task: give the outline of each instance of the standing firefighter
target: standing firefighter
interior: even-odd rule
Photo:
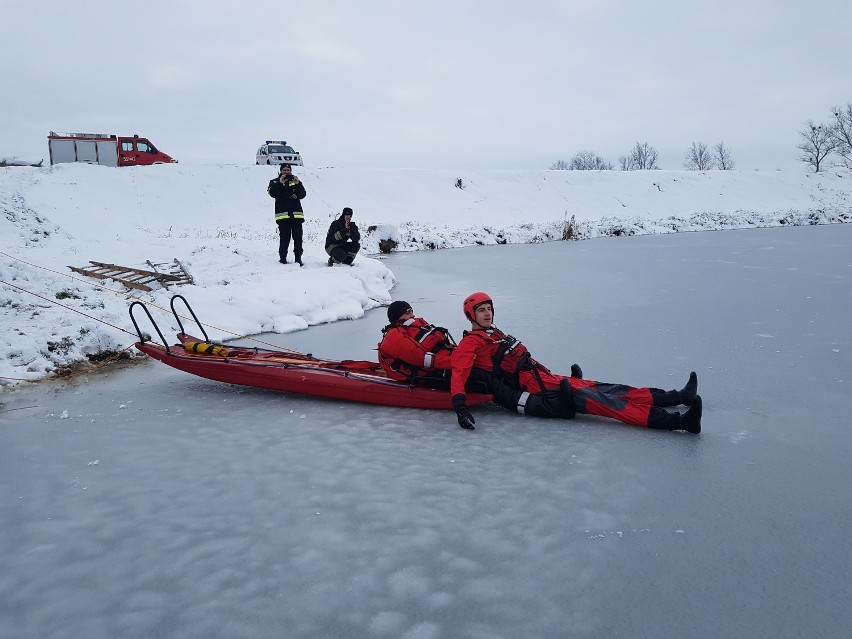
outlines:
[[[287,164],[281,164],[279,171],[279,176],[269,182],[267,190],[268,194],[275,199],[274,210],[280,236],[279,245],[279,261],[286,265],[291,235],[293,240],[295,261],[302,267],[303,239],[303,229],[304,217],[301,200],[306,197],[306,191],[298,176],[292,175],[292,167]]]
[[[356,224],[352,222],[353,210],[349,207],[345,207],[340,216],[331,223],[327,233],[325,250],[329,256],[328,266],[332,267],[335,262],[348,265],[352,264],[360,248],[360,233]]]
[[[568,377],[554,374],[533,358],[521,342],[497,329],[493,324],[494,313],[492,300],[486,293],[476,292],[464,299],[463,308],[466,317],[471,323],[471,330],[465,333],[452,355],[451,391],[460,426],[472,429],[475,421],[465,403],[465,383],[472,372],[478,369],[489,371],[522,392],[518,401],[519,411],[524,406],[530,393],[545,393],[558,391],[563,398],[572,404],[567,418],[573,417],[575,412],[609,417],[628,424],[654,429],[671,430],[683,430],[696,434],[701,432],[702,399],[697,393],[697,375],[692,371],[685,387],[680,390],[665,391],[654,388],[636,388],[619,384],[602,383],[577,377]],[[684,414],[667,412],[663,407],[690,405],[689,410]]]

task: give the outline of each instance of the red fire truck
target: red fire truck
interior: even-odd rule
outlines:
[[[110,166],[128,166],[173,163],[178,161],[158,150],[147,138],[135,136],[117,136],[113,134],[59,133],[51,131],[48,136],[49,153],[51,165],[68,162],[80,162]]]

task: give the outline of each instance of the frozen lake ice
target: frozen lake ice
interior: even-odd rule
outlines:
[[[0,636],[30,639],[56,637],[403,637],[414,639],[445,637],[840,637],[851,627],[852,509],[849,501],[852,397],[852,225],[614,238],[391,255],[386,262],[400,280],[393,297],[409,301],[420,315],[462,336],[461,298],[480,289],[494,296],[497,326],[523,340],[538,359],[558,372],[579,361],[589,379],[672,388],[682,386],[690,370],[697,370],[705,408],[702,435],[648,431],[585,415],[571,421],[529,419],[493,408],[476,408],[477,431],[460,430],[453,413],[373,407],[242,388],[196,379],[152,361],[68,383],[50,382],[0,395]],[[371,357],[386,318],[381,308],[356,321],[319,326],[275,338],[289,347],[329,356]],[[202,321],[216,319],[216,308],[194,308]]]

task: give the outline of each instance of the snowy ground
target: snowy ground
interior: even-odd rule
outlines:
[[[852,225],[844,225],[636,237],[400,254],[383,261],[400,282],[393,292],[431,320],[461,332],[460,298],[470,290],[485,289],[495,297],[497,324],[523,339],[535,354],[557,371],[578,360],[590,378],[667,387],[681,386],[690,370],[697,370],[706,408],[702,435],[647,431],[585,416],[570,422],[529,419],[488,408],[476,409],[477,431],[460,430],[451,412],[380,408],[252,390],[196,379],[152,361],[69,383],[49,382],[4,393],[0,427],[0,636],[18,639],[76,638],[393,637],[407,638],[622,637],[640,638],[843,637],[852,625],[848,594],[852,589],[850,481],[852,382]],[[368,355],[384,322],[384,310],[279,337],[284,344],[324,354]],[[202,319],[218,320],[223,306],[203,297],[194,306]]]
[[[15,387],[23,381],[44,378],[65,366],[107,351],[121,351],[135,340],[127,320],[128,291],[114,282],[100,283],[68,270],[95,261],[150,270],[148,263],[167,264],[179,258],[197,283],[182,290],[198,307],[216,307],[213,339],[267,331],[286,333],[330,321],[358,318],[391,300],[397,279],[375,256],[381,238],[395,238],[401,250],[538,242],[560,239],[567,229],[576,238],[701,230],[852,221],[852,177],[848,172],[804,173],[645,171],[632,172],[395,170],[323,168],[297,168],[307,188],[305,269],[277,263],[277,232],[266,187],[276,167],[224,165],[179,165],[121,168],[66,164],[47,168],[0,167],[0,387]],[[323,243],[328,224],[346,206],[352,207],[364,237],[364,254],[352,269],[327,269]],[[170,290],[134,295],[165,310],[157,318],[168,322]],[[467,292],[450,286],[446,293],[461,296]]]

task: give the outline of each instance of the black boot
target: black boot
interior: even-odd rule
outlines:
[[[661,407],[653,406],[649,414],[647,426],[649,429],[670,430],[679,430],[682,428],[681,423],[682,415],[678,412],[670,413]]]
[[[666,391],[654,388],[650,389],[653,400],[653,406],[664,407],[676,406],[681,404],[690,405],[696,396],[697,390],[697,376],[695,372],[691,372],[687,383],[685,387],[679,391],[676,390]]]
[[[692,406],[686,413],[682,415],[678,412],[670,413],[659,407],[653,406],[649,415],[647,427],[651,429],[672,430],[683,430],[695,434],[699,434],[701,430],[702,402],[701,397],[696,395],[693,400]]]
[[[695,395],[691,401],[691,407],[682,417],[682,429],[694,434],[699,434],[701,431],[702,403],[702,399],[700,395]]]
[[[573,389],[567,379],[563,378],[560,381],[559,398],[557,402],[558,405],[559,417],[566,419],[573,419],[576,414],[576,405],[574,399]],[[580,372],[579,378],[582,378],[582,372]]]
[[[571,365],[571,377],[579,379],[583,379],[583,373],[581,367],[575,363]]]
[[[693,401],[697,396],[697,386],[698,382],[697,375],[694,371],[690,373],[688,381],[684,388],[680,391],[681,399],[681,403],[688,405],[692,405]]]
[[[654,407],[669,407],[676,406],[681,404],[681,392],[676,390],[664,391],[662,389],[650,388]]]

